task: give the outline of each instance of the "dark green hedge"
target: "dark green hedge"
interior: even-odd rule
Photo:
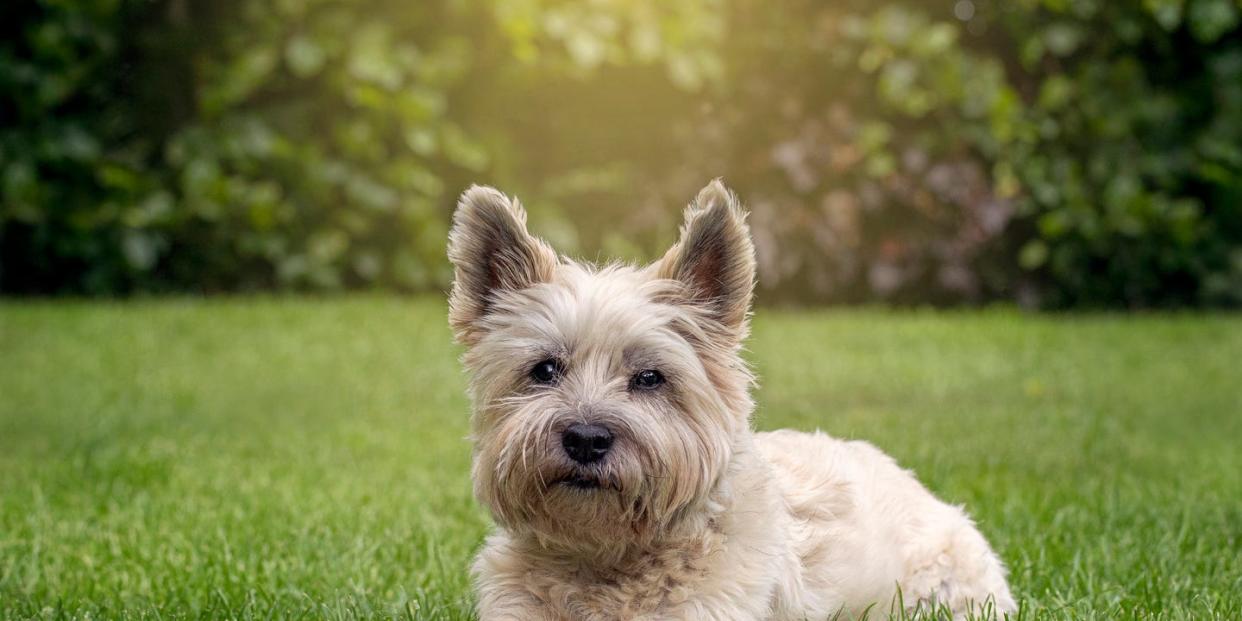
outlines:
[[[0,7],[0,293],[111,293],[382,287],[421,291],[447,286],[444,239],[455,195],[472,181],[496,184],[523,197],[537,231],[572,253],[650,258],[673,237],[680,205],[708,178],[723,175],[751,205],[765,300],[952,302],[1010,299],[1037,306],[1127,306],[1242,305],[1242,4],[1237,0],[961,0],[949,2],[662,0],[418,0],[30,0]]]

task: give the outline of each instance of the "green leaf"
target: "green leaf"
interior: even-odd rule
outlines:
[[[291,70],[296,77],[306,78],[312,76],[320,71],[326,62],[326,55],[323,49],[313,40],[305,36],[294,36],[285,46],[285,59]]]
[[[122,249],[128,265],[135,270],[142,272],[150,271],[158,261],[161,244],[159,238],[150,233],[136,230],[127,230],[122,239]]]
[[[1024,244],[1019,254],[1018,262],[1021,267],[1027,270],[1034,270],[1040,268],[1046,263],[1049,253],[1049,249],[1046,243],[1040,240],[1032,240]]]
[[[277,65],[277,56],[270,47],[261,46],[250,49],[223,65],[215,79],[203,90],[202,105],[209,114],[218,114],[246,99],[270,78]]]
[[[1174,30],[1181,24],[1183,13],[1183,9],[1185,0],[1143,0],[1143,6],[1148,11],[1161,27],[1168,31]]]
[[[1187,16],[1190,29],[1193,35],[1200,41],[1204,43],[1212,43],[1237,26],[1239,21],[1239,9],[1232,0],[1191,0]]]
[[[1044,32],[1044,42],[1048,51],[1054,55],[1063,57],[1071,55],[1078,49],[1084,38],[1085,34],[1082,29],[1072,23],[1060,22],[1047,27]]]
[[[348,63],[348,70],[351,76],[361,81],[376,84],[389,91],[394,91],[400,87],[403,81],[403,71],[392,54],[391,35],[390,30],[376,23],[360,30],[354,35]]]
[[[326,229],[315,232],[307,241],[307,248],[308,256],[321,263],[328,263],[334,261],[343,255],[349,246],[349,238],[346,233],[338,229]]]
[[[1046,78],[1040,89],[1039,100],[1039,106],[1045,110],[1050,111],[1058,110],[1067,104],[1074,94],[1074,83],[1065,74],[1055,74]]]

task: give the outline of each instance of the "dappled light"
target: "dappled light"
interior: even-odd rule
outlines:
[[[145,291],[329,290],[377,286],[404,291],[442,290],[450,279],[442,244],[455,197],[471,183],[489,183],[523,199],[537,233],[578,256],[649,259],[674,237],[677,211],[707,179],[724,176],[750,206],[759,256],[761,301],[943,303],[1001,300],[1047,307],[1235,305],[1242,301],[1242,9],[1231,0],[1124,3],[1075,1],[817,2],[598,0],[280,1],[98,0],[80,3],[36,2],[7,6],[0,46],[0,153],[1,292],[126,293]]]

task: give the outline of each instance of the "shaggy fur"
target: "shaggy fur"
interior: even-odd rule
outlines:
[[[688,206],[680,241],[657,263],[641,268],[614,265],[598,268],[559,258],[549,246],[527,233],[523,208],[492,188],[473,187],[461,197],[448,247],[456,272],[449,318],[458,340],[468,347],[463,361],[471,376],[474,493],[498,523],[474,565],[481,619],[546,620],[666,619],[775,620],[850,618],[875,605],[887,611],[899,588],[906,607],[946,606],[958,615],[987,606],[1002,613],[1015,610],[1001,563],[961,509],[939,501],[883,453],[868,444],[791,431],[756,433],[750,428],[752,375],[738,353],[747,333],[755,265],[745,214],[734,196],[714,181]],[[575,463],[562,445],[562,434],[573,423],[604,425],[616,438],[603,460]],[[531,370],[543,361],[554,361],[559,372],[553,382],[534,381]],[[651,389],[637,386],[634,379],[643,370],[659,370],[665,383]]]

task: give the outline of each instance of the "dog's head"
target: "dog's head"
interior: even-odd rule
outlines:
[[[748,432],[750,374],[738,351],[747,332],[754,277],[753,249],[744,214],[733,193],[714,181],[687,207],[680,240],[658,261],[646,267],[612,266],[597,268],[559,258],[546,243],[528,234],[521,205],[491,188],[473,187],[461,196],[448,246],[455,273],[449,319],[458,340],[468,348],[463,360],[472,378],[475,493],[500,524],[556,544],[598,550],[650,539],[701,507],[730,460],[735,442]]]

